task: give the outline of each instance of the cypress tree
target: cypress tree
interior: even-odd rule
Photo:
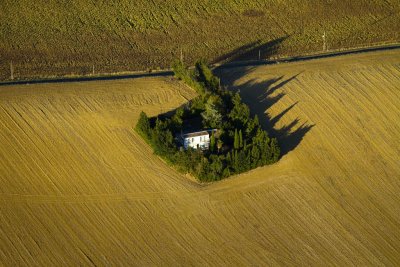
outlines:
[[[243,141],[242,132],[243,131],[239,130],[239,147],[242,148],[243,146]]]
[[[234,140],[234,149],[238,149],[239,147],[239,138],[238,134],[237,129],[235,129]]]
[[[280,148],[279,146],[276,138],[272,138],[270,144],[272,153],[272,157],[271,161],[273,162],[277,162],[279,158],[280,154]]]
[[[219,154],[221,147],[222,149],[223,143],[224,142],[220,139],[218,139],[217,144],[218,152]]]
[[[226,156],[226,159],[228,163],[231,163],[232,159],[231,154],[229,151]]]
[[[210,151],[213,152],[215,147],[215,140],[214,131],[212,131],[212,133],[210,143]]]
[[[235,169],[236,172],[238,169],[238,155],[237,150],[235,150],[233,156],[234,154],[233,161],[234,164],[233,165]]]
[[[259,126],[259,120],[257,114],[254,116],[254,124],[257,126]]]

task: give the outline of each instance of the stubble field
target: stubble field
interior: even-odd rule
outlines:
[[[171,78],[150,78],[129,80],[0,87],[0,263],[4,265],[151,265],[323,265],[400,265],[400,140],[400,52],[395,50],[278,65],[220,70],[224,84],[239,92],[265,125],[273,125],[272,131],[283,141],[283,157],[279,162],[214,184],[201,185],[170,168],[153,154],[147,145],[132,130],[141,110],[153,115],[175,108],[195,96],[193,91]]]

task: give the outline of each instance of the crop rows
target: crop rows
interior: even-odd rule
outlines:
[[[5,0],[0,3],[0,80],[11,79],[10,61],[14,69],[14,78],[27,78],[47,76],[92,74],[94,69],[95,74],[121,71],[144,70],[169,67],[172,60],[178,58],[182,50],[185,63],[191,64],[199,58],[206,58],[211,61],[223,59],[231,52],[235,55],[248,52],[246,59],[257,59],[260,52],[262,58],[283,55],[296,55],[311,52],[321,51],[323,47],[322,35],[326,30],[327,38],[327,49],[334,49],[369,45],[375,43],[400,41],[399,31],[400,25],[400,7],[398,1],[369,1],[365,0],[349,1],[276,1],[272,0],[232,1],[200,1],[190,2],[178,0],[170,1],[122,1],[107,3],[96,3],[89,1],[82,1],[66,4],[57,2],[39,3],[32,1],[13,1]]]

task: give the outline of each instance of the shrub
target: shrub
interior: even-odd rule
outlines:
[[[135,128],[137,132],[141,135],[148,141],[151,135],[151,129],[149,120],[145,112],[141,111],[140,116],[137,124]]]

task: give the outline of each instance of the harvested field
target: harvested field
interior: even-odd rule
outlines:
[[[132,130],[141,109],[152,115],[175,108],[194,96],[193,91],[170,78],[153,78],[100,82],[49,84],[0,87],[0,264],[7,265],[176,265],[369,265],[384,265],[395,266],[400,264],[400,149],[400,54],[398,50],[252,68],[227,69],[222,74],[224,84],[240,91],[244,99],[265,125],[273,125],[273,132],[284,141],[284,154],[280,162],[210,185],[200,185],[170,168],[153,154],[147,145]]]
[[[84,0],[67,3],[60,1],[51,1],[1,0],[0,5],[0,80],[10,79],[10,62],[13,63],[14,75],[16,79],[60,75],[78,75],[87,74],[96,73],[153,69],[169,67],[172,60],[178,58],[182,49],[185,62],[191,64],[200,57],[215,60],[236,59],[238,55],[246,51],[244,59],[258,59],[259,51],[262,58],[279,55],[296,55],[308,52],[320,52],[323,47],[322,35],[325,30],[327,37],[327,49],[333,49],[363,46],[384,42],[400,42],[400,2],[396,0],[377,1],[365,0],[342,1],[338,0],[298,0],[284,1],[270,0],[224,1],[140,0],[130,1],[126,0],[99,2]]]

